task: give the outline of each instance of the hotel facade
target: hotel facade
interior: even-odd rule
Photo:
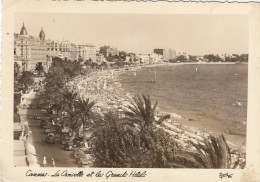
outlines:
[[[24,23],[19,34],[15,33],[14,36],[14,62],[19,64],[22,71],[28,71],[35,72],[35,67],[37,63],[41,62],[43,66],[45,71],[47,72],[49,68],[54,57],[59,57],[63,59],[66,58],[70,60],[76,60],[81,59],[84,61],[89,60],[96,61],[96,47],[91,44],[76,44],[69,41],[62,41],[46,39],[44,31],[42,27],[38,37],[35,37],[28,34]]]

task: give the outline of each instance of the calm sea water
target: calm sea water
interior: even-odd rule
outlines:
[[[185,118],[177,121],[182,122],[182,124],[196,128],[201,131],[213,132],[219,134],[223,133],[228,140],[240,146],[244,145],[246,140],[246,130],[247,102],[248,66],[245,64],[223,65],[195,65],[166,66],[154,68],[143,68],[137,71],[136,75],[132,72],[127,72],[121,75],[119,79],[121,80],[122,86],[126,91],[135,94],[143,94],[150,95],[153,101],[158,101],[158,107],[163,111],[171,113],[176,113]]]

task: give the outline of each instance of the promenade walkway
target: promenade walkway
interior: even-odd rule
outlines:
[[[32,132],[30,137],[28,137],[28,143],[32,144],[35,148],[36,155],[39,165],[42,166],[43,158],[45,155],[47,162],[47,166],[51,166],[51,162],[52,158],[54,159],[56,168],[57,167],[77,167],[77,165],[72,157],[72,152],[70,151],[65,151],[62,146],[58,141],[54,144],[47,144],[45,139],[47,135],[45,134],[43,129],[40,126],[40,124],[41,120],[35,120],[34,118],[34,114],[37,113],[41,113],[42,116],[46,115],[46,113],[44,113],[39,109],[21,109],[20,112],[21,121],[24,122],[28,122],[28,124],[29,128]],[[40,101],[40,97],[34,93],[25,101],[29,104],[37,105]]]

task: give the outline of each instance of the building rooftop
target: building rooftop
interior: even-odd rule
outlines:
[[[45,40],[45,34],[43,30],[43,29],[42,27],[39,35],[39,36],[41,40]]]
[[[23,22],[23,27],[21,28],[20,35],[27,35],[27,31],[24,25],[24,24]]]

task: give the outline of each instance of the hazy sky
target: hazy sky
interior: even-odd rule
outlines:
[[[235,53],[239,54],[248,52],[248,17],[244,15],[151,15],[147,14],[143,15],[139,14],[75,14],[41,13],[20,13],[15,15],[15,32],[19,34],[23,21],[29,35],[38,36],[42,26],[47,39],[64,40],[69,40],[76,43],[92,43],[98,46],[105,45],[113,45],[124,51],[138,53],[151,53],[154,48],[170,48],[193,55],[199,55],[213,53]]]

